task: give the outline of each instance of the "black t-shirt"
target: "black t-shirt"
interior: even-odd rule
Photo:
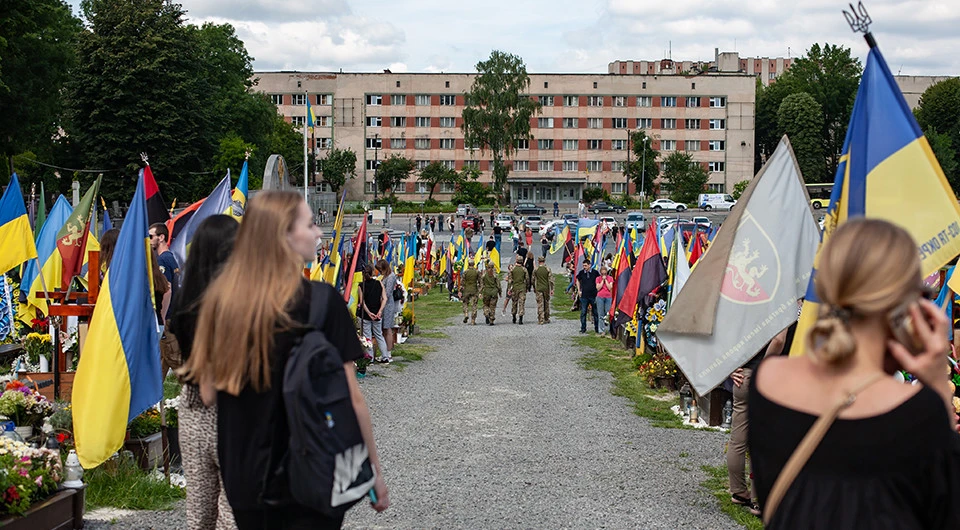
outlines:
[[[363,301],[366,306],[372,313],[376,314],[381,306],[383,287],[379,280],[371,278],[362,283],[361,288],[363,295]],[[361,310],[361,317],[365,320],[373,320],[369,314]]]
[[[218,392],[218,453],[223,481],[228,500],[232,506],[254,509],[262,508],[261,499],[269,464],[275,466],[287,450],[289,435],[282,394],[283,373],[289,353],[303,330],[299,329],[276,332],[270,358],[270,388],[257,393],[249,386],[245,387],[237,397],[224,392]],[[344,363],[356,360],[364,355],[358,339],[354,322],[341,295],[329,285],[323,284],[322,291],[328,307],[322,330],[329,342],[338,349]],[[310,298],[310,282],[303,279],[301,289],[292,301],[289,313],[295,322],[304,324],[308,321]]]
[[[521,259],[521,263],[525,260],[528,252],[526,248],[525,247],[521,247],[516,250],[517,257],[518,255]]]
[[[486,243],[486,250],[489,252],[496,248],[496,242],[493,240],[488,240]]]
[[[493,232],[495,236],[499,236],[502,235],[502,228],[498,225],[494,225]]]
[[[578,272],[576,278],[579,283],[581,295],[581,297],[588,298],[595,298],[597,294],[596,280],[599,276],[599,272],[591,268],[590,270]]]

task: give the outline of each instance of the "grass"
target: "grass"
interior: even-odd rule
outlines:
[[[168,485],[164,479],[155,478],[153,474],[143,471],[131,459],[123,459],[119,461],[109,462],[87,472],[84,476],[87,487],[85,495],[86,510],[102,507],[111,507],[134,510],[171,510],[176,502],[185,498],[185,490],[175,486]]]
[[[551,299],[551,318],[566,320],[579,320],[580,315],[579,311],[569,311],[572,304],[570,296],[564,291],[569,283],[568,277],[564,274],[554,274],[554,295]]]
[[[416,317],[416,323],[420,330],[418,336],[426,338],[448,338],[445,333],[438,331],[438,328],[445,326],[450,318],[462,314],[462,303],[450,301],[446,290],[442,290],[436,285],[427,295],[421,296],[412,303]]]
[[[176,376],[171,374],[164,381],[163,385],[164,395],[164,399],[171,399],[179,395],[181,391],[182,386],[180,382],[178,381]]]
[[[719,500],[721,511],[731,517],[734,521],[750,530],[763,530],[763,525],[761,519],[753,515],[745,508],[737,505],[732,502],[728,486],[728,474],[726,466],[709,466],[705,465],[701,467],[708,477],[701,485]]]

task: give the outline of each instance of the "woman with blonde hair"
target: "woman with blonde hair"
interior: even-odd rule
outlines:
[[[315,288],[302,277],[303,264],[315,258],[316,244],[321,234],[303,197],[294,192],[264,191],[250,199],[231,256],[203,295],[191,355],[181,371],[185,378],[199,381],[202,400],[218,407],[218,454],[224,487],[239,529],[340,528],[344,516],[332,517],[294,501],[289,490],[289,477],[283,466],[290,436],[282,392],[284,368],[291,350],[312,323],[308,322],[311,303],[326,303],[326,317],[320,327],[330,344],[340,352],[353,406],[376,476],[374,509],[380,512],[389,506],[388,492],[382,476],[368,409],[356,381],[354,361],[363,355],[352,318],[341,295],[328,285],[316,287],[324,296],[318,300],[310,297]]]
[[[768,528],[901,528],[956,528],[960,517],[960,438],[956,433],[952,401],[953,391],[947,378],[948,320],[936,306],[925,299],[916,244],[905,230],[883,220],[858,219],[842,224],[821,250],[814,286],[822,307],[818,320],[809,334],[805,356],[768,358],[760,364],[749,387],[749,447],[759,502]],[[917,377],[921,384],[908,386],[890,376],[900,367]]]

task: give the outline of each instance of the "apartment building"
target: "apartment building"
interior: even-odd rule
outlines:
[[[709,75],[719,73],[736,73],[747,74],[757,77],[765,87],[772,83],[790,67],[794,60],[793,58],[774,57],[749,57],[741,58],[738,52],[721,52],[715,47],[713,61],[693,61],[689,60],[675,61],[671,59],[651,60],[617,60],[608,64],[608,73],[623,75],[663,75],[686,74]]]
[[[653,146],[664,157],[675,151],[687,151],[709,171],[709,190],[719,192],[732,191],[734,183],[753,177],[755,80],[752,75],[736,72],[705,75],[669,74],[642,75],[574,74],[531,74],[530,96],[541,102],[542,112],[531,120],[532,139],[519,144],[510,159],[509,187],[512,201],[576,203],[585,187],[601,187],[613,194],[636,193],[634,183],[627,183],[622,169],[628,158],[628,131],[643,129],[653,140]],[[457,171],[471,165],[481,170],[481,182],[491,182],[492,154],[465,146],[461,129],[465,95],[477,75],[458,73],[383,73],[258,72],[256,88],[268,94],[282,115],[299,127],[304,123],[308,97],[318,122],[309,143],[321,159],[331,147],[352,149],[358,156],[358,177],[346,185],[349,200],[372,200],[374,193],[374,173],[379,162],[395,153],[415,161],[418,170],[437,160]],[[414,202],[427,196],[426,187],[413,176],[394,190],[401,198]],[[455,190],[439,186],[433,197],[444,200]],[[315,180],[322,187],[322,175]]]

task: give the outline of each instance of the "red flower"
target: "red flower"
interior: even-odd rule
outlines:
[[[5,385],[5,390],[18,390],[25,387],[23,383],[18,380],[13,380],[9,382]]]
[[[9,501],[15,501],[19,500],[20,496],[17,490],[16,486],[11,485],[6,491],[6,496]]]
[[[56,437],[59,443],[62,444],[64,441],[68,439],[70,435],[67,433],[58,433],[57,432]]]

